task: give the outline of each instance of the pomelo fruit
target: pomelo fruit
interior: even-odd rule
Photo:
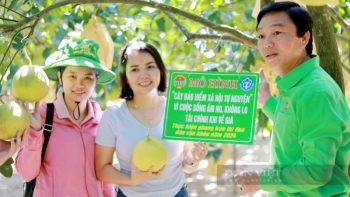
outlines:
[[[31,66],[25,65],[20,68],[15,74],[12,80],[12,87],[13,95],[19,99],[19,100],[33,102],[38,102],[45,98],[45,97],[48,93],[49,89],[49,80],[46,74],[40,66]]]
[[[156,172],[160,170],[165,164],[167,160],[167,151],[166,147],[163,143],[163,142],[156,138],[155,137],[147,136],[147,137],[139,141],[135,146],[132,153],[132,158],[133,162],[136,167],[137,168],[142,171],[148,171],[153,165],[153,172]]]
[[[0,139],[6,140],[17,137],[16,136],[18,131],[20,131],[22,135],[25,130],[29,128],[30,124],[30,118],[28,114],[24,108],[12,100],[11,102],[4,104],[0,105]]]

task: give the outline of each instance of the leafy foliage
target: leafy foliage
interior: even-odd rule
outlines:
[[[247,70],[254,65],[257,53],[254,49],[236,44],[224,41],[199,40],[192,42],[186,42],[187,38],[171,20],[162,12],[153,8],[123,4],[86,4],[82,5],[70,5],[57,8],[46,14],[38,24],[35,30],[25,46],[34,65],[43,65],[47,57],[56,50],[62,39],[72,37],[74,32],[81,31],[88,22],[92,14],[96,14],[98,20],[106,25],[114,42],[115,50],[115,57],[112,70],[117,71],[117,62],[123,46],[128,42],[134,39],[145,41],[154,44],[162,54],[165,63],[168,69],[203,70],[206,64],[215,63],[219,71],[234,71],[242,69]],[[198,15],[218,24],[224,24],[238,29],[242,29],[249,33],[254,30],[255,20],[251,16],[252,9],[255,1],[251,0],[246,1],[242,0],[228,3],[222,0],[210,1],[205,0],[193,1],[181,1],[172,0],[165,3],[186,11]],[[27,0],[18,0],[11,2],[8,6],[19,14],[10,11],[2,10],[3,15],[10,17],[17,21],[23,19],[21,15],[28,16],[33,15],[55,3],[55,1]],[[5,55],[7,59],[11,59],[16,51],[22,47],[22,41],[29,32],[25,30],[18,33],[11,45],[9,41],[16,32],[10,32],[2,35],[8,40],[0,43],[0,51],[4,51],[8,46],[11,52]],[[178,20],[192,33],[213,34],[218,33],[193,21],[178,16]],[[105,88],[98,87],[96,92],[103,91],[103,92],[94,98],[104,103],[109,99],[116,99],[119,85],[115,83]],[[5,71],[6,64],[1,64],[0,75],[7,75],[6,79],[2,81],[3,91],[8,90],[11,84],[12,72],[17,69],[13,68]],[[13,59],[13,64],[19,66],[28,64],[21,53]],[[0,21],[12,25],[12,21]],[[114,93],[106,97],[105,94]]]
[[[12,176],[13,172],[13,170],[11,166],[11,164],[15,163],[14,162],[12,158],[9,158],[4,164],[0,166],[0,172],[3,176],[8,178]]]

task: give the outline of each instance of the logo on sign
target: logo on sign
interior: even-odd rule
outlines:
[[[240,83],[240,86],[243,91],[248,91],[252,89],[254,85],[254,84],[253,80],[248,77],[244,78]]]
[[[186,83],[186,80],[184,76],[183,75],[179,75],[175,77],[174,80],[174,84],[175,88],[176,88],[180,89],[185,87]]]

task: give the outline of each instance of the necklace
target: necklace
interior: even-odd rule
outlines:
[[[149,122],[149,126],[147,128],[147,137],[149,136],[150,132],[150,127],[152,124],[153,118],[148,118],[143,112],[136,104],[134,100],[134,105],[136,109],[138,109],[144,118]],[[162,102],[160,97],[158,97],[160,101],[159,103],[158,101],[158,106],[156,111],[153,117],[155,117],[157,115],[160,108],[160,106],[161,102]]]

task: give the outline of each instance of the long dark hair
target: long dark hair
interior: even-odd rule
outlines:
[[[134,41],[127,44],[121,54],[119,60],[119,67],[118,71],[120,83],[120,87],[121,91],[119,97],[120,98],[124,99],[129,100],[133,98],[133,92],[130,86],[127,82],[126,71],[126,69],[128,58],[132,51],[141,51],[149,53],[154,59],[160,71],[160,83],[158,87],[158,91],[162,93],[166,91],[166,82],[167,78],[166,73],[166,69],[163,61],[159,53],[155,47],[148,43],[140,41]]]

